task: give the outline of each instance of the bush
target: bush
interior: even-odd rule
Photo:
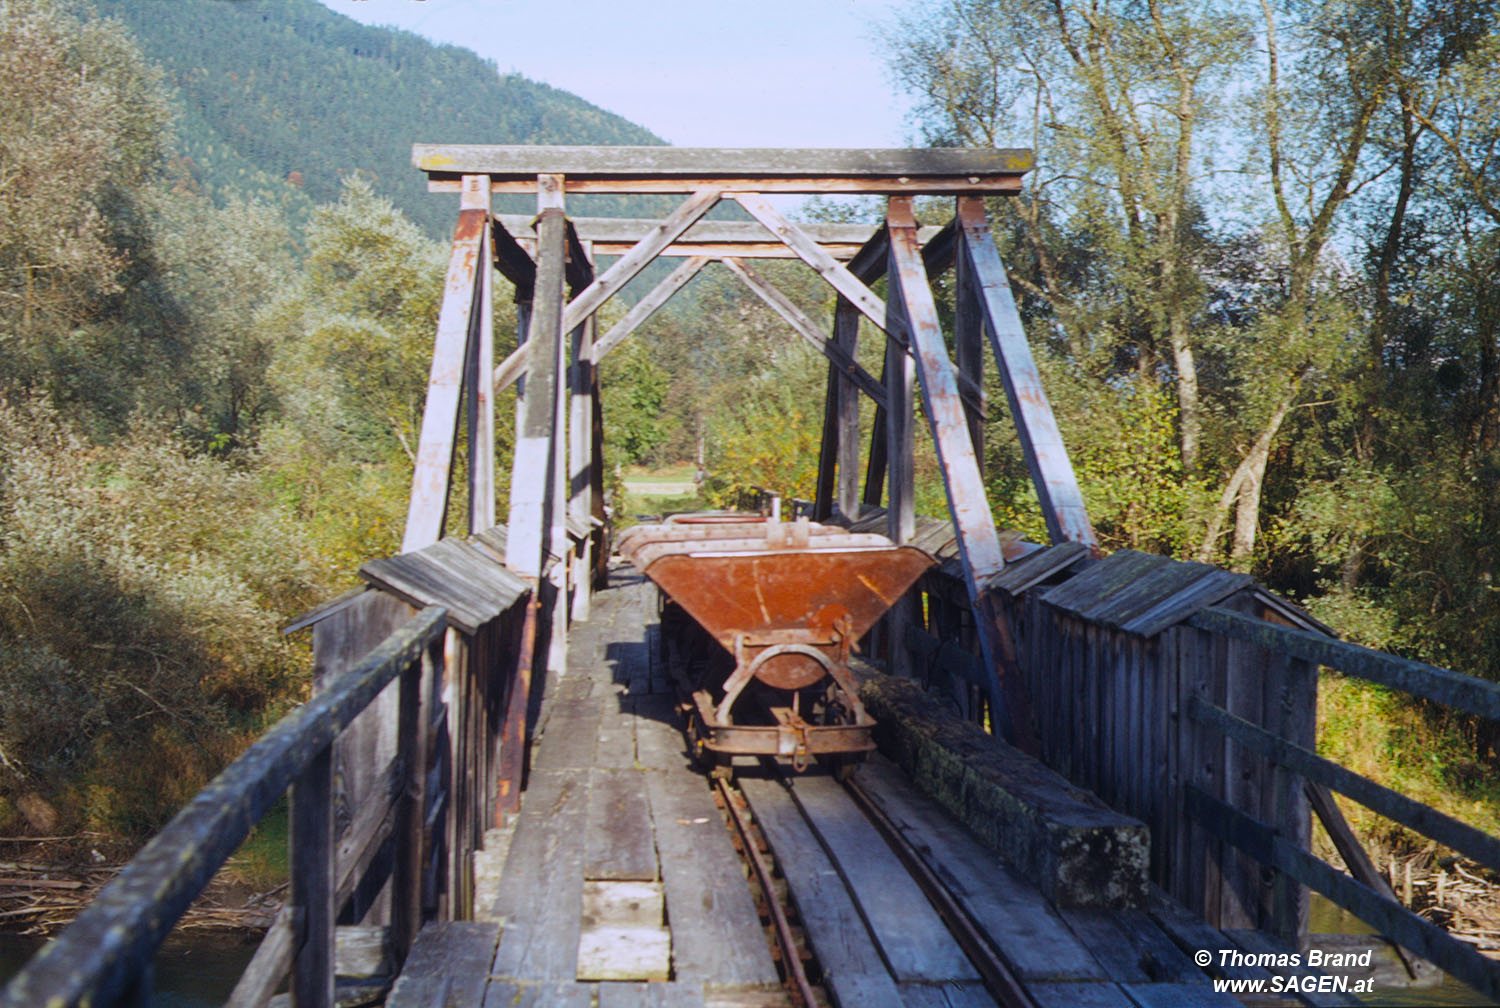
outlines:
[[[162,430],[142,427],[107,449],[86,443],[45,406],[0,406],[0,778],[0,794],[39,793],[62,809],[72,825],[143,835],[158,826],[292,698],[304,692],[309,662],[300,648],[280,638],[277,624],[312,601],[317,588],[293,527],[261,494],[255,473],[186,450]]]

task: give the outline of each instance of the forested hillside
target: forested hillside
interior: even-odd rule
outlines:
[[[452,231],[452,201],[425,193],[425,179],[410,166],[410,145],[415,141],[470,143],[652,145],[663,143],[656,136],[569,93],[518,76],[500,74],[494,64],[465,49],[430,42],[408,32],[364,26],[311,0],[96,0],[98,11],[125,23],[146,56],[161,67],[175,109],[178,165],[216,201],[252,197],[285,207],[292,222],[303,223],[311,206],[337,199],[343,178],[357,172],[434,239]]]

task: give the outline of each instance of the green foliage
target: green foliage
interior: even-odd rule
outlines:
[[[769,366],[737,387],[735,397],[722,402],[713,422],[716,435],[709,460],[712,477],[704,486],[705,495],[712,507],[730,508],[762,487],[789,497],[812,499],[816,486],[818,447],[822,424],[821,393],[824,369],[818,363],[823,359],[799,343],[787,346]]]
[[[267,505],[255,476],[188,450],[165,431],[143,425],[109,449],[90,445],[43,405],[0,407],[0,751],[5,755],[0,793],[30,788],[56,799],[61,794],[81,825],[138,834],[156,827],[305,681],[306,657],[276,633],[279,620],[315,598],[316,581],[296,528],[285,513]]]
[[[601,367],[600,378],[603,412],[608,424],[608,436],[606,464],[610,466],[642,464],[653,459],[653,452],[665,443],[671,435],[675,418],[663,413],[670,386],[670,376],[656,361],[649,347],[642,340],[629,340],[606,357]]]

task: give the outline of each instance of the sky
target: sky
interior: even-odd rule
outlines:
[[[366,24],[397,26],[436,41],[464,46],[495,62],[501,73],[513,72],[567,91],[650,130],[673,145],[695,147],[899,147],[911,145],[906,103],[888,78],[875,37],[877,22],[889,21],[895,5],[889,0],[320,0],[326,6]]]

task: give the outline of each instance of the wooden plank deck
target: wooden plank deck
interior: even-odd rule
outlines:
[[[690,764],[662,669],[655,666],[655,589],[627,571],[595,599],[590,622],[572,628],[566,676],[549,682],[532,753],[532,768],[498,888],[478,914],[497,923],[432,923],[425,928],[388,1002],[391,1007],[573,1005],[582,1008],[763,1008],[788,1004],[739,856],[707,782]],[[1145,911],[1059,910],[911,785],[899,768],[877,757],[858,770],[862,786],[918,850],[930,855],[937,872],[1042,1008],[1156,1008],[1239,1005],[1190,961],[1192,950],[1240,945],[1160,896]],[[739,783],[784,875],[834,1005],[977,1008],[994,1004],[972,967],[882,841],[871,841],[850,798],[832,780],[814,774],[793,778],[789,786],[750,771]],[[642,886],[663,896],[670,943],[669,980],[603,980],[579,967],[580,940],[596,922],[584,919],[585,883]]]

